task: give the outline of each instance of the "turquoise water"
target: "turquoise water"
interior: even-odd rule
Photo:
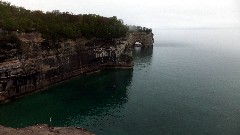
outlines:
[[[155,43],[153,49],[147,49],[135,48],[134,55],[134,61],[135,65],[133,70],[114,70],[91,74],[73,79],[53,87],[46,91],[28,96],[23,98],[0,106],[0,124],[12,127],[22,127],[40,123],[48,123],[51,116],[53,126],[80,126],[94,132],[99,135],[106,135],[110,134],[115,135],[157,135],[161,134],[168,135],[239,135],[240,131],[240,40],[240,30],[227,29],[211,30],[205,30],[161,30],[155,31]]]

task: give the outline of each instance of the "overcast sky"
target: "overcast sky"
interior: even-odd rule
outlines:
[[[153,28],[198,28],[221,27],[240,27],[240,0],[6,0],[15,5],[25,7],[26,9],[48,11],[56,10],[72,12],[76,14],[83,14],[87,13],[96,14],[109,17],[113,16],[117,16],[118,18],[123,19],[126,24],[134,25],[138,25],[145,26]]]

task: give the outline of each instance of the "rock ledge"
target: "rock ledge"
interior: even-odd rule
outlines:
[[[3,135],[96,135],[90,132],[85,129],[77,127],[49,127],[49,126],[45,124],[43,125],[37,125],[24,128],[15,129],[13,128],[5,127],[0,125],[0,134]]]

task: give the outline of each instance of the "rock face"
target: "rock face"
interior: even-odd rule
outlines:
[[[38,125],[24,128],[18,129],[4,127],[0,125],[0,134],[3,135],[96,135],[94,134],[89,132],[84,129],[76,127],[77,128],[69,127],[59,127],[51,128],[46,125]]]
[[[78,75],[110,68],[133,68],[132,55],[132,49],[134,42],[138,41],[142,42],[146,46],[152,46],[153,40],[153,34],[130,33],[126,38],[110,39],[96,39],[98,38],[91,39],[81,38],[73,40],[68,39],[54,40],[48,40],[43,38],[40,33],[35,32],[29,33],[7,32],[0,32],[0,53],[1,51],[0,60],[0,102],[1,102],[33,92],[37,91],[62,81]]]
[[[128,36],[128,42],[130,46],[134,46],[136,42],[138,42],[142,44],[142,47],[149,47],[153,46],[154,41],[153,34],[152,32],[147,32],[149,33],[145,32],[131,32],[133,33],[129,33]]]

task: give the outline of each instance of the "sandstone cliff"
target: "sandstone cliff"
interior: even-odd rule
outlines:
[[[147,43],[146,46],[151,46],[153,42],[153,34],[143,37],[143,33],[132,35],[134,34],[128,34],[128,36],[124,38],[119,38],[105,39],[97,38],[87,39],[83,37],[76,39],[64,39],[52,40],[44,39],[39,32],[23,33],[12,31],[13,32],[5,31],[1,31],[0,36],[0,102],[43,89],[53,84],[60,82],[69,78],[90,72],[92,72],[110,68],[133,68],[132,55],[132,49],[134,42],[141,41],[139,42]],[[146,40],[150,39],[150,41]]]
[[[128,47],[128,43],[123,39],[92,39],[90,40],[83,38],[73,40],[67,39],[58,40],[56,41],[43,39],[40,33],[22,33],[12,32],[10,33],[3,33],[0,43],[2,50],[1,50],[0,77],[0,101],[4,101],[4,100],[41,89],[74,76],[94,71],[112,67],[132,67],[132,63],[131,48]]]

